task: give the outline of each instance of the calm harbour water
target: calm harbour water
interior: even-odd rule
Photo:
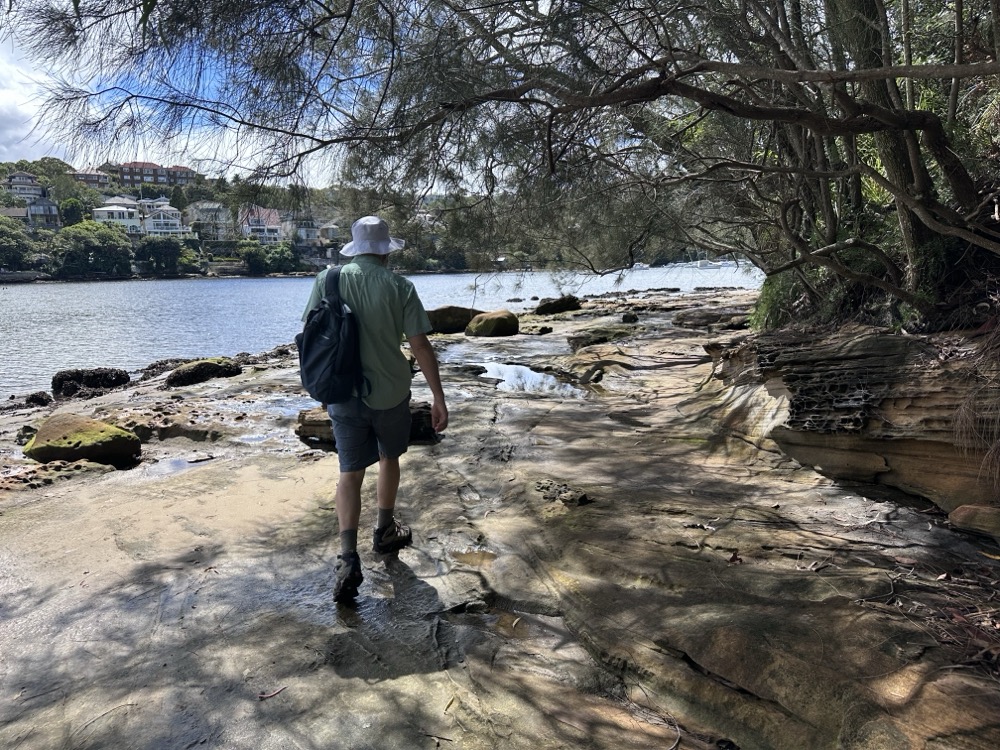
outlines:
[[[132,372],[155,361],[175,357],[230,356],[242,352],[258,353],[291,342],[300,328],[300,317],[312,286],[312,278],[219,278],[205,279],[13,284],[0,287],[0,397],[50,389],[52,375],[60,370],[75,368],[118,367]],[[504,308],[522,312],[537,304],[531,297],[553,297],[561,294],[592,295],[618,290],[676,287],[688,292],[696,287],[759,287],[762,277],[744,267],[700,268],[686,265],[628,271],[622,277],[512,272],[485,274],[421,275],[411,277],[427,309],[454,304],[487,310]]]

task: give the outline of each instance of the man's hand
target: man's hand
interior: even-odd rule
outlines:
[[[432,405],[431,414],[431,421],[433,429],[437,432],[441,432],[447,427],[449,414],[446,406],[443,401],[439,401],[435,399]]]
[[[426,335],[421,334],[408,339],[410,349],[416,360],[432,393],[433,401],[431,412],[432,426],[436,433],[443,431],[448,425],[448,412],[440,379],[438,364],[434,351]]]

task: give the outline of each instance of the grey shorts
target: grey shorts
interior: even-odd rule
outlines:
[[[411,418],[408,395],[401,403],[388,409],[381,410],[369,408],[360,398],[355,397],[344,403],[328,405],[327,409],[333,423],[333,430],[341,472],[359,471],[377,462],[381,456],[396,458],[406,452],[409,440]]]

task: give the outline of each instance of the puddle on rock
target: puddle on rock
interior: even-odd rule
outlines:
[[[207,457],[181,458],[172,458],[159,460],[142,468],[144,474],[153,477],[159,477],[172,476],[204,463],[212,459],[212,455]]]
[[[488,362],[483,364],[487,371],[480,376],[485,379],[498,380],[497,389],[503,391],[533,393],[543,393],[553,395],[571,397],[584,397],[584,392],[577,388],[561,381],[551,375],[537,372],[525,366]]]
[[[457,562],[478,568],[482,568],[487,566],[498,558],[497,554],[484,550],[468,550],[464,551],[453,551],[448,554]]]

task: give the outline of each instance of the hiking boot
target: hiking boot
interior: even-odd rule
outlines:
[[[395,520],[382,529],[375,529],[373,539],[373,551],[379,555],[390,555],[412,544],[412,534],[410,528],[401,524]]]
[[[338,555],[338,559],[335,576],[334,593],[333,597],[336,602],[352,601],[357,594],[358,589],[363,580],[363,576],[360,559],[356,551],[342,555]]]

